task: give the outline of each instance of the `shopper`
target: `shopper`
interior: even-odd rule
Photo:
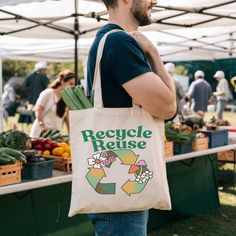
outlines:
[[[216,92],[213,93],[214,97],[215,95],[217,99],[217,104],[216,111],[218,120],[221,121],[223,117],[223,111],[225,110],[228,100],[233,97],[232,96],[231,91],[230,91],[228,82],[225,78],[225,75],[223,71],[218,71],[214,74],[214,78],[217,80],[218,84],[216,88]]]
[[[194,112],[199,112],[199,111],[203,112],[203,114],[207,111],[207,107],[209,103],[209,101],[212,95],[212,90],[211,86],[205,79],[205,75],[203,71],[201,70],[197,70],[194,75],[195,81],[191,83],[187,93],[187,99],[191,101],[191,110]]]
[[[177,109],[176,114],[178,115],[182,113],[183,107],[183,98],[185,97],[185,93],[183,87],[178,81],[174,79],[175,65],[174,63],[166,63],[165,66],[165,68],[173,80],[175,85],[176,95]]]
[[[49,129],[60,130],[62,126],[63,121],[65,121],[68,128],[68,111],[61,97],[61,90],[66,87],[70,87],[75,85],[75,74],[67,70],[59,74],[57,79],[52,82],[47,89],[41,92],[39,97],[34,108],[36,118],[32,126],[30,133],[30,137],[39,137],[40,133],[45,130]]]
[[[47,63],[42,61],[35,64],[35,70],[26,77],[23,83],[23,86],[25,86],[27,90],[28,100],[28,109],[31,110],[32,110],[38,98],[40,93],[47,88],[48,83],[49,85],[49,80],[46,74],[47,68]]]
[[[110,34],[106,41],[101,62],[101,79],[102,95],[104,107],[132,107],[132,101],[141,106],[152,115],[163,119],[170,118],[176,113],[176,102],[174,82],[167,73],[165,69],[158,51],[156,48],[144,35],[137,31],[138,27],[151,24],[151,11],[153,6],[157,4],[157,0],[135,0],[131,1],[117,0],[102,0],[108,10],[109,18],[108,23],[100,29],[92,46],[89,53],[88,64],[88,91],[91,92],[93,81],[95,64],[98,44],[103,35],[113,29],[121,30]],[[95,229],[96,236],[143,236],[147,235],[147,230],[148,210],[133,212],[107,213],[91,214],[90,216]]]

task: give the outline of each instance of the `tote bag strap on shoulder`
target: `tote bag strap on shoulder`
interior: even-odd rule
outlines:
[[[97,108],[102,108],[103,106],[102,96],[101,83],[100,63],[102,56],[105,43],[108,35],[115,32],[120,31],[122,31],[123,30],[115,29],[106,33],[102,38],[99,43],[97,51],[97,55],[96,59],[95,70],[94,75],[93,86],[92,90],[94,91],[94,107]]]

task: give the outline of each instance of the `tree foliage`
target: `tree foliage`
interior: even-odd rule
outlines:
[[[14,76],[24,77],[32,71],[34,70],[34,66],[36,62],[31,61],[13,60],[8,59],[4,59],[3,62],[3,79],[6,81],[10,78]],[[47,71],[48,77],[52,80],[53,80],[59,72],[65,69],[69,69],[73,71],[74,71],[74,63],[72,62],[67,62],[63,63],[48,63],[48,73]],[[78,64],[78,71],[79,71],[78,75],[79,79],[85,78],[84,77],[84,66],[82,61],[80,60]]]

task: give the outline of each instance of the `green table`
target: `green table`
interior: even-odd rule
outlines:
[[[167,173],[172,204],[172,211],[161,211],[152,209],[150,212],[149,223],[148,227],[150,231],[176,219],[184,218],[206,212],[216,209],[220,207],[218,192],[217,179],[217,158],[215,154],[211,154],[205,156],[176,162],[172,162],[167,164]]]

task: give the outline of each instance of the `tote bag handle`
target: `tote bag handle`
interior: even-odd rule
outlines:
[[[103,51],[106,39],[109,34],[115,32],[120,31],[122,30],[117,29],[113,29],[105,34],[100,41],[98,46],[96,59],[95,70],[94,75],[93,86],[92,90],[94,91],[94,107],[96,108],[100,108],[104,107],[103,104],[102,97],[101,80],[101,76],[100,63],[103,53]]]
[[[108,35],[114,32],[123,31],[118,29],[113,29],[105,34],[100,41],[98,46],[96,59],[95,70],[94,75],[93,86],[92,90],[94,91],[94,107],[97,108],[103,108],[102,92],[101,85],[101,69],[100,64],[103,53],[104,46]],[[132,107],[139,110],[140,108],[138,105],[132,102]]]

